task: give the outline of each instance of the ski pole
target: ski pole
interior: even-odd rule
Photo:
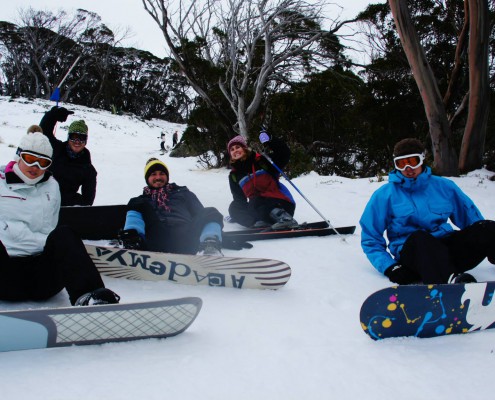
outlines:
[[[71,66],[60,82],[57,86],[50,98],[50,100],[55,101],[57,102],[57,106],[60,99],[60,88],[63,83],[82,56],[82,54],[78,56],[78,57]]]
[[[330,220],[325,217],[313,204],[298,188],[291,180],[273,161],[268,155],[261,151],[260,152],[270,163],[292,186],[301,196],[319,215],[337,235],[345,242],[345,239],[337,230],[331,223]]]

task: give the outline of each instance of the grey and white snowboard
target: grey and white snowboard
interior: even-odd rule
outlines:
[[[0,351],[7,351],[59,347],[74,345],[87,345],[126,341],[149,338],[164,338],[177,335],[185,331],[194,321],[202,306],[202,299],[194,297],[138,303],[56,308],[49,308],[26,310],[4,311],[0,312]]]
[[[165,253],[86,245],[87,251],[101,274],[112,277],[142,280],[166,280],[181,284],[215,286],[242,289],[278,289],[284,286],[291,276],[291,268],[281,261],[261,258],[248,258],[188,255],[181,254]]]

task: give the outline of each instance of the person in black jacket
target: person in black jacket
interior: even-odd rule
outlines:
[[[270,227],[275,230],[297,227],[298,223],[293,217],[295,209],[295,202],[289,190],[279,180],[279,172],[264,155],[251,150],[243,136],[239,135],[230,140],[227,145],[232,170],[229,175],[229,184],[233,199],[229,207],[229,213],[232,221],[247,227]],[[269,136],[266,132],[262,131],[260,135],[260,140],[267,149],[269,157],[278,168],[282,169],[288,164],[290,156],[290,149],[281,139]]]
[[[43,132],[49,139],[54,151],[52,165],[50,169],[60,186],[62,202],[61,206],[87,205],[92,205],[96,194],[97,172],[91,161],[91,156],[89,151],[86,147],[88,138],[88,127],[83,119],[72,122],[69,128],[67,141],[63,141],[56,138],[54,133],[54,129],[57,122],[64,122],[73,112],[61,107],[55,106],[45,114],[40,123]]]
[[[218,210],[212,207],[204,207],[196,195],[185,187],[169,182],[169,170],[163,162],[155,158],[151,158],[147,161],[144,171],[147,185],[143,190],[143,194],[130,200],[124,228],[120,233],[119,238],[124,247],[128,249],[143,249],[154,251],[189,254],[221,255],[222,239],[223,217]]]

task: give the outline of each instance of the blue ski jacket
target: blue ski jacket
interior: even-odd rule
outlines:
[[[372,264],[379,272],[384,273],[387,268],[400,262],[400,253],[405,241],[411,233],[422,229],[436,237],[442,237],[451,233],[454,229],[448,219],[457,227],[462,229],[484,218],[471,199],[451,180],[441,177],[432,175],[430,167],[425,167],[424,171],[416,178],[407,178],[396,170],[389,173],[389,183],[376,190],[369,201],[360,220],[360,225],[362,229],[361,240],[362,249]],[[388,252],[387,243],[384,237],[385,231],[388,241]]]

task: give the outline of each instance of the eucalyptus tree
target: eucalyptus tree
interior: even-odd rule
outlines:
[[[233,129],[246,137],[260,110],[264,97],[273,85],[288,82],[292,79],[299,79],[317,65],[328,66],[338,57],[342,48],[335,33],[342,24],[335,24],[331,30],[322,29],[324,2],[307,2],[299,0],[209,0],[205,1],[183,0],[142,0],[145,9],[161,29],[168,48],[179,69],[196,92],[216,114],[227,132]],[[221,90],[236,120],[234,125],[228,111],[211,96],[212,83]],[[210,77],[205,80],[205,70]]]
[[[409,2],[397,0],[388,0],[389,9],[384,9],[383,4],[371,6],[361,15],[361,19],[378,29],[373,38],[374,44],[384,45],[386,53],[396,46],[399,40],[422,99],[429,132],[436,171],[443,175],[455,175],[481,167],[489,112],[490,72],[490,46],[493,55],[494,39],[493,23],[494,5],[486,0],[455,0],[449,1],[427,0],[417,0]],[[462,139],[459,147],[454,133],[458,128],[462,124]],[[387,16],[391,16],[395,31],[395,36],[386,24]],[[384,54],[378,45],[374,47],[379,57]],[[461,148],[458,156],[457,147]]]

